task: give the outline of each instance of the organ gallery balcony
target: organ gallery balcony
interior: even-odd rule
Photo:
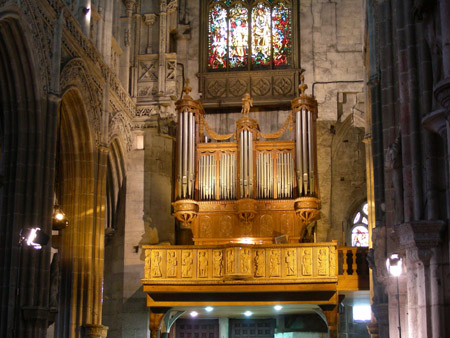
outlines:
[[[176,246],[144,246],[145,254],[145,277],[142,281],[144,292],[148,293],[148,306],[173,306],[177,303],[184,304],[191,302],[216,301],[223,305],[239,300],[241,302],[268,302],[272,301],[312,303],[317,304],[336,303],[336,288],[338,279],[336,242],[335,243],[285,244],[255,245],[247,244]]]

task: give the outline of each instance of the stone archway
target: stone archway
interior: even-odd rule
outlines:
[[[49,280],[50,244],[37,251],[19,245],[20,231],[26,227],[38,227],[46,233],[51,233],[51,223],[53,171],[53,151],[54,123],[53,114],[56,109],[56,98],[45,95],[45,81],[38,84],[39,72],[35,58],[39,50],[31,49],[32,39],[28,26],[13,8],[0,12],[0,79],[1,151],[0,228],[0,256],[2,260],[0,275],[0,336],[10,337],[13,333],[17,336],[38,337],[44,336],[47,329],[49,294]]]
[[[71,87],[63,94],[60,109],[60,143],[60,149],[56,152],[60,155],[57,160],[59,177],[57,196],[70,222],[70,226],[63,231],[60,249],[61,259],[61,280],[58,319],[56,323],[56,337],[81,337],[83,332],[87,335],[93,331],[99,332],[95,337],[106,336],[106,328],[101,326],[104,240],[105,211],[106,149],[96,146],[91,124],[84,103],[84,98],[77,88]]]

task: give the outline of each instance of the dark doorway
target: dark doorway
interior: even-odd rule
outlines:
[[[217,319],[178,319],[176,322],[176,338],[219,338],[219,323]]]
[[[229,338],[273,338],[275,329],[276,323],[275,319],[257,319],[253,320],[247,319],[230,319],[229,326]]]

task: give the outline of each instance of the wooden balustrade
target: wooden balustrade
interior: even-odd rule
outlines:
[[[368,248],[356,247],[338,247],[338,290],[342,291],[369,290],[369,270],[366,258],[367,258]]]

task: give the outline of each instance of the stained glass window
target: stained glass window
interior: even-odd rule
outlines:
[[[248,10],[240,4],[238,3],[229,10],[229,23],[230,41],[230,45],[229,58],[230,68],[237,68],[242,67],[247,65],[248,57],[248,37],[249,33],[248,28]]]
[[[227,10],[220,5],[221,4],[217,4],[209,11],[209,36],[208,40],[209,44],[209,56],[208,65],[209,69],[225,69],[227,65],[227,61],[226,54],[227,56],[228,38],[227,15]]]
[[[368,225],[368,204],[364,203],[356,212],[353,218],[353,225],[351,234],[351,238],[352,246],[363,247],[369,247],[369,233],[367,225]]]
[[[234,1],[226,0],[214,0],[210,2],[208,13],[208,70],[256,69],[285,67],[290,65],[291,53],[291,12],[290,1],[284,1],[238,0]]]
[[[272,17],[272,34],[273,58],[273,62],[274,66],[288,65],[288,61],[291,51],[291,46],[290,39],[291,35],[290,28],[290,12],[284,3],[280,3],[273,8]]]
[[[259,66],[265,66],[270,65],[271,57],[271,31],[270,8],[262,3],[260,3],[252,9],[252,64]]]

